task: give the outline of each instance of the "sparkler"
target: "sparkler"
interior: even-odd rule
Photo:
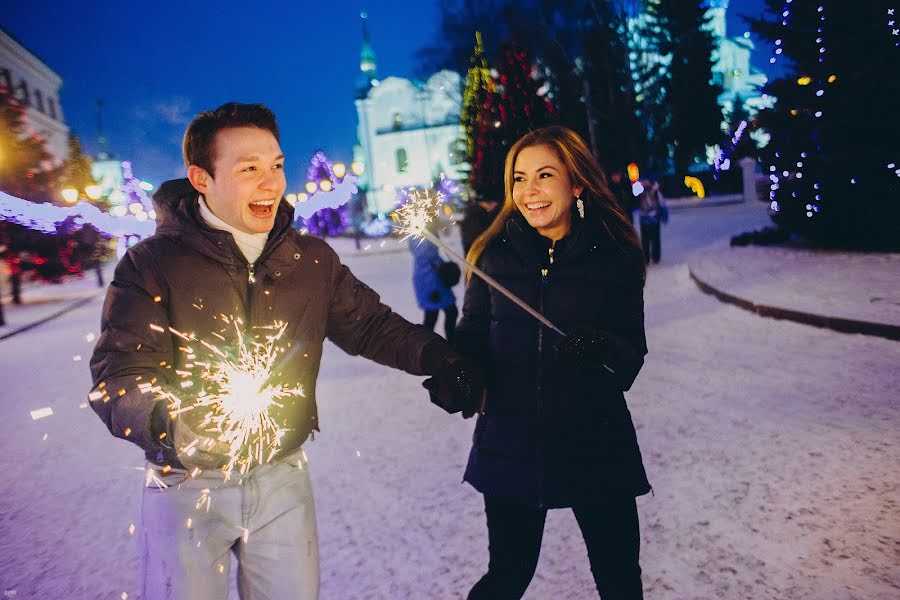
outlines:
[[[236,355],[231,356],[217,346],[204,340],[197,340],[220,360],[216,362],[193,361],[195,366],[202,368],[200,379],[207,384],[198,394],[194,404],[183,406],[181,400],[171,392],[159,392],[168,401],[171,417],[193,410],[206,410],[199,426],[202,431],[214,434],[212,438],[194,440],[179,450],[189,456],[210,447],[223,448],[228,461],[223,468],[227,478],[236,466],[243,476],[253,465],[268,463],[280,449],[280,442],[285,430],[279,427],[271,414],[272,408],[281,408],[285,399],[304,396],[303,387],[278,385],[272,382],[273,371],[283,349],[277,345],[287,328],[287,323],[277,322],[271,326],[260,328],[272,331],[260,341],[245,339],[238,320],[232,320],[237,337]],[[193,381],[187,379],[192,373],[188,371],[178,371],[183,378],[182,387],[193,387]],[[189,343],[194,342],[194,338],[170,328],[171,332]],[[179,348],[190,357],[195,356],[192,348],[186,346]]]
[[[398,232],[404,235],[403,241],[409,238],[427,239],[442,249],[453,258],[467,265],[474,273],[544,325],[562,335],[567,335],[545,317],[530,306],[493,278],[454,251],[428,230],[428,225],[437,219],[439,212],[438,207],[442,200],[442,193],[434,194],[427,190],[416,190],[410,193],[409,201],[395,211],[395,216],[399,221],[400,225],[396,227]]]

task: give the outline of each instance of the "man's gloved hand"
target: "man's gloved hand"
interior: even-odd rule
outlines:
[[[568,335],[553,347],[559,364],[565,368],[579,370],[601,370],[614,374],[614,369],[610,366],[614,358],[615,348],[613,342],[605,333],[598,331],[580,332]]]
[[[189,469],[196,467],[205,470],[217,469],[228,464],[230,447],[218,439],[216,432],[208,430],[213,426],[209,423],[205,423],[206,408],[200,407],[178,414],[174,419],[170,417],[165,401],[159,401],[151,416],[151,430],[163,446],[174,450],[180,462]]]
[[[195,467],[205,470],[211,470],[221,468],[229,463],[230,446],[220,440],[216,431],[209,431],[214,425],[203,422],[207,408],[199,407],[193,410],[178,414],[170,423],[169,430],[178,458],[186,468],[191,469]]]
[[[483,369],[474,361],[468,358],[451,352],[440,364],[434,376],[424,381],[423,385],[430,393],[431,401],[451,414],[461,411],[464,418],[469,418],[477,412],[482,412],[486,391],[486,375]]]

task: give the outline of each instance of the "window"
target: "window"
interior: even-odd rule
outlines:
[[[12,88],[12,96],[18,100],[23,107],[31,107],[31,99],[28,87],[26,81],[22,80],[18,86]]]
[[[397,172],[402,173],[408,172],[408,166],[407,153],[404,148],[401,148],[396,151]]]
[[[394,131],[401,130],[403,125],[401,113],[397,112],[393,114],[392,123],[392,127]]]
[[[0,70],[0,86],[5,86],[7,92],[11,93],[13,85],[12,82],[12,76],[10,70],[5,68]]]
[[[54,100],[48,97],[47,102],[48,113],[51,118],[57,119],[56,109]]]
[[[37,110],[41,112],[45,112],[43,98],[41,90],[34,90],[34,105]]]

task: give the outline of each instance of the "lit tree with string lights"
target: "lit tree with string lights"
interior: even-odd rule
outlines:
[[[313,156],[307,171],[307,177],[306,190],[309,196],[319,193],[330,193],[339,179],[344,177],[343,166],[340,167],[341,173],[335,173],[335,166],[322,151],[318,151]],[[348,209],[346,203],[334,208],[328,207],[318,210],[308,218],[301,220],[304,227],[311,233],[322,237],[337,236],[346,229],[348,217],[347,213]]]
[[[770,200],[773,220],[785,229],[823,245],[900,250],[900,120],[897,103],[900,93],[900,28],[896,16],[899,0],[869,0],[860,3],[841,0],[767,0],[763,18],[748,20],[755,33],[773,44],[774,53],[769,62],[783,66],[785,76],[770,80],[765,90],[779,99],[774,107],[758,113],[758,126],[771,133],[771,141],[763,150],[763,162],[771,182]]]
[[[465,133],[466,160],[471,166],[476,159],[475,137],[477,132],[479,116],[483,106],[494,89],[494,85],[485,55],[481,33],[476,30],[475,37],[475,46],[470,61],[470,66],[466,76],[461,113],[461,123]]]
[[[474,140],[475,157],[470,174],[469,185],[479,197],[503,201],[503,162],[507,152],[514,142],[527,132],[556,122],[555,109],[545,94],[546,88],[537,79],[537,72],[527,51],[516,43],[506,43],[503,48],[497,65],[494,91],[488,93],[479,115]]]

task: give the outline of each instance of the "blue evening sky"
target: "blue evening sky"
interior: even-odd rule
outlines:
[[[386,0],[315,2],[280,0],[259,3],[231,0],[160,0],[153,2],[86,0],[43,2],[3,2],[1,26],[64,78],[61,101],[66,122],[79,136],[89,154],[98,152],[96,99],[103,98],[103,125],[110,151],[118,158],[132,160],[136,175],[157,184],[166,179],[184,176],[179,149],[184,129],[195,113],[229,101],[262,102],[274,109],[280,125],[290,191],[305,182],[306,165],[314,152],[322,148],[332,159],[350,161],[356,126],[354,87],[357,80],[361,36],[359,14],[362,9],[369,13],[369,28],[380,77],[414,75],[416,52],[435,34],[438,0]],[[735,15],[758,13],[763,0],[731,0],[728,30],[735,36],[747,28]],[[759,55],[754,62],[763,68],[769,55]]]

